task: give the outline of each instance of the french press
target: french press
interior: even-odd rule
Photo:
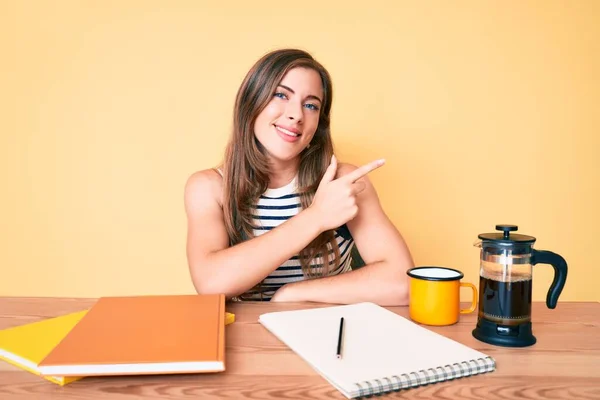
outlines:
[[[518,230],[517,225],[496,225],[496,230],[503,232],[486,233],[478,235],[479,240],[474,245],[480,248],[480,277],[478,323],[472,334],[478,340],[495,345],[511,347],[523,347],[535,344],[536,340],[532,333],[531,314],[532,288],[532,266],[536,264],[550,264],[554,269],[554,278],[547,295],[546,304],[548,308],[554,309],[567,278],[567,264],[563,257],[553,252],[532,249],[536,238],[531,236],[510,233]]]

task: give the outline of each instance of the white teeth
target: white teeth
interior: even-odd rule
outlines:
[[[297,134],[285,129],[278,126],[276,126],[276,130],[277,129],[281,132],[289,136],[296,137],[297,137],[301,135]]]

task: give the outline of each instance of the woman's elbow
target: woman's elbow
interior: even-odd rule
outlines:
[[[379,290],[380,300],[379,305],[384,306],[404,306],[408,305],[409,300],[408,285],[404,282],[400,280],[395,279],[393,280],[388,280],[385,284],[385,290]]]
[[[409,295],[408,284],[405,280],[401,280],[403,281],[397,283],[395,291],[396,293],[395,302],[397,306],[404,306],[408,305],[409,301]]]
[[[385,279],[386,292],[385,300],[388,306],[406,306],[409,302],[409,284],[406,272],[406,268],[402,267],[403,268],[394,268],[390,276]]]
[[[203,295],[214,294],[225,294],[226,299],[230,299],[240,294],[226,282],[221,281],[216,277],[205,274],[199,272],[198,269],[190,268],[192,282],[197,294]]]

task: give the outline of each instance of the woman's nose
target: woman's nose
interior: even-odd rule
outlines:
[[[302,112],[302,105],[292,101],[291,101],[287,103],[286,112],[286,116],[291,120],[296,120],[299,124],[302,120],[303,113]]]

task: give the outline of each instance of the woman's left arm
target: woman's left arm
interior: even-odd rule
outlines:
[[[360,269],[338,275],[288,284],[279,289],[271,300],[276,302],[307,301],[346,304],[366,301],[373,302],[383,306],[404,305],[408,304],[408,279],[406,271],[414,265],[409,249],[401,235],[382,209],[377,192],[366,175],[359,180],[365,182],[365,188],[356,198],[358,209],[356,217],[347,223],[356,245],[366,265]],[[340,163],[336,179],[356,169],[356,166]]]

